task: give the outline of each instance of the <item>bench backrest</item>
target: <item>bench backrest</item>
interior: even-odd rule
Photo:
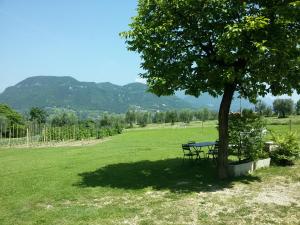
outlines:
[[[190,150],[190,146],[187,144],[182,144],[182,150]]]

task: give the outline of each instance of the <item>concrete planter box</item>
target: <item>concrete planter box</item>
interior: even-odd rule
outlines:
[[[233,165],[229,165],[228,168],[229,175],[233,177],[237,177],[241,176],[246,175],[253,172],[255,170],[262,168],[266,168],[270,166],[270,163],[271,159],[269,158],[265,158],[267,159],[261,159],[256,161],[252,161],[244,163]]]
[[[267,159],[262,159],[255,161],[255,166],[254,164],[255,170],[258,169],[262,168],[266,168],[270,166],[270,163],[271,159],[269,158],[265,158]]]
[[[229,165],[228,167],[228,171],[230,176],[235,177],[242,176],[250,173],[253,172],[254,168],[254,162],[252,161],[248,162],[234,165]]]

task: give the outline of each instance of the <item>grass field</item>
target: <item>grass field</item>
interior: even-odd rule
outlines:
[[[131,224],[265,224],[299,224],[300,212],[300,166],[299,161],[294,167],[273,167],[261,170],[249,176],[234,180],[220,181],[216,178],[215,167],[214,163],[204,160],[198,163],[185,162],[182,166],[180,145],[190,140],[201,141],[216,140],[217,134],[214,122],[203,124],[195,123],[188,127],[180,126],[165,126],[157,127],[151,126],[147,129],[134,129],[113,137],[108,141],[93,146],[28,149],[10,149],[0,150],[0,224],[6,225],[31,224]],[[269,128],[278,132],[286,132],[289,128],[285,125],[270,125]],[[294,125],[293,129],[300,131],[300,125]]]

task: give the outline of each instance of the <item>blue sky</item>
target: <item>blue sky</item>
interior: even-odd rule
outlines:
[[[137,54],[127,51],[124,40],[119,37],[119,32],[127,30],[130,18],[136,14],[137,0],[15,0],[0,0],[0,27],[1,31],[0,40],[0,74],[1,78],[0,87],[0,93],[8,86],[13,85],[27,77],[41,75],[65,76],[69,75],[81,81],[110,82],[117,84],[126,84],[135,81],[141,70],[139,66],[140,60]]]
[[[120,38],[119,33],[128,29],[128,25],[131,21],[131,17],[136,14],[137,0],[0,0],[0,78],[0,93],[8,86],[13,85],[30,76],[46,75],[59,76],[72,76],[80,81],[109,82],[122,85],[138,80],[138,74],[142,71],[139,66],[140,62],[139,56],[135,53],[127,51],[124,40]],[[294,100],[300,99],[300,95],[293,95]]]

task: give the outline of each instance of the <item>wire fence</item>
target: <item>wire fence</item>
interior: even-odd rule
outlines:
[[[0,148],[15,147],[28,147],[46,145],[52,145],[59,142],[81,141],[83,140],[100,139],[105,137],[114,135],[122,132],[121,128],[115,127],[88,127],[77,125],[58,127],[56,127],[49,125],[30,124],[24,125],[10,125],[0,123]]]
[[[275,127],[285,130],[283,131],[287,131],[298,132],[300,129],[300,118],[298,115],[297,117],[285,118],[276,118],[274,117],[270,118],[266,118],[266,125],[273,127]]]
[[[50,146],[62,143],[68,143],[72,142],[81,141],[101,139],[105,137],[114,135],[122,132],[122,128],[118,126],[97,127],[97,126],[88,127],[84,125],[71,125],[63,126],[59,127],[48,124],[44,124],[28,123],[24,125],[15,125],[7,123],[0,123],[0,148],[28,147],[43,146]],[[266,118],[266,125],[274,131],[280,133],[290,131],[296,132],[300,139],[300,117],[295,117],[283,119],[273,118]]]

